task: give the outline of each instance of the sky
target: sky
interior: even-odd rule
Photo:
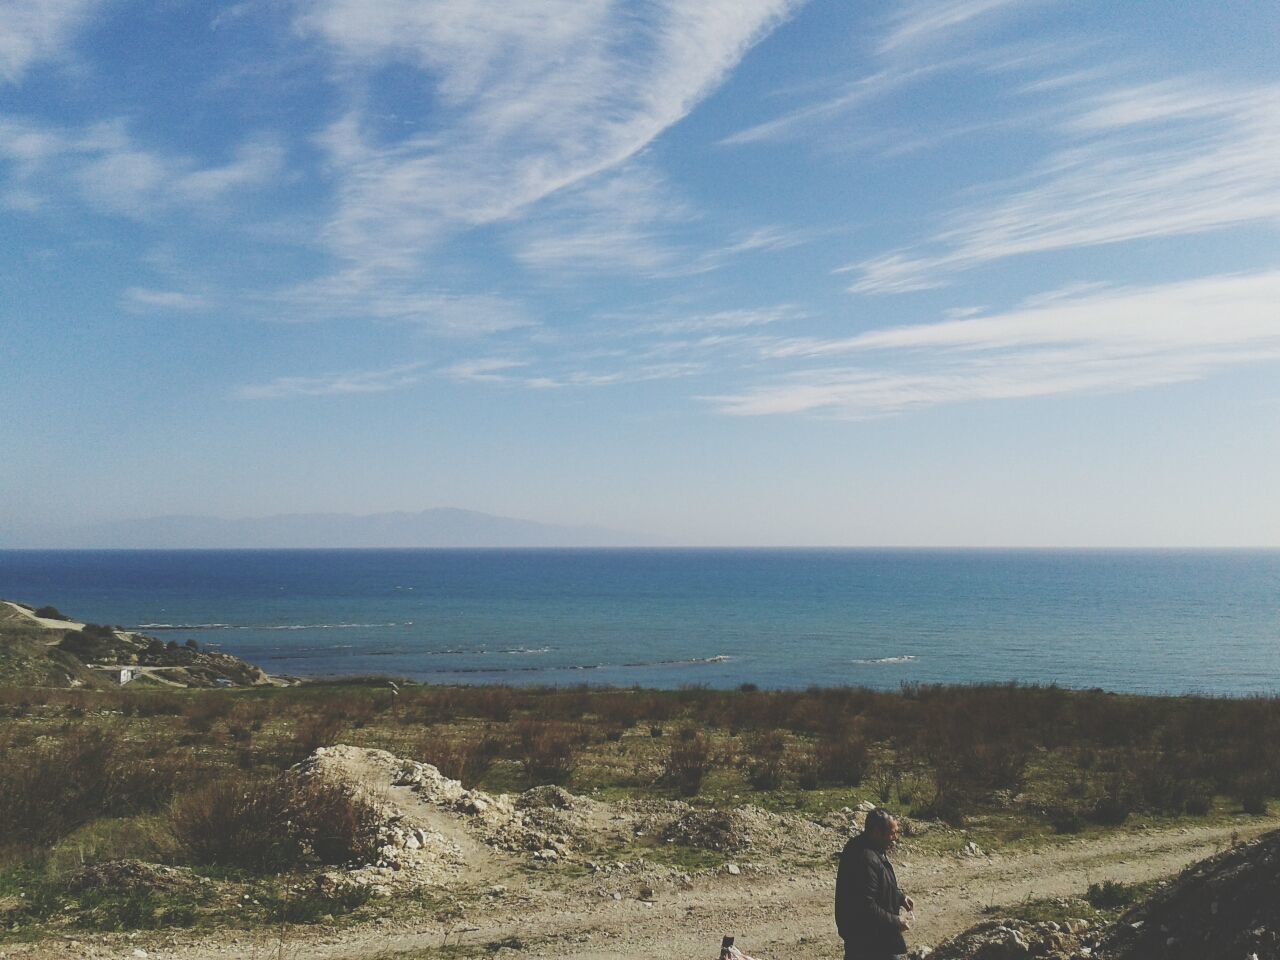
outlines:
[[[336,0],[0,0],[0,524],[78,523],[182,513],[230,517],[459,507],[553,523],[601,525],[652,542],[695,545],[1280,546],[1280,5],[1249,0]]]

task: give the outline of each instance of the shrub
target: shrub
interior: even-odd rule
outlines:
[[[263,874],[301,867],[313,858],[323,863],[339,863],[358,858],[371,858],[376,849],[377,811],[370,802],[348,785],[286,774],[272,778],[242,781],[223,780],[186,795],[173,805],[170,827],[180,847],[198,864],[239,868]]]
[[[871,762],[870,744],[850,725],[835,732],[819,741],[815,749],[820,778],[824,781],[852,787],[860,786],[870,770]]]
[[[1087,889],[1085,899],[1096,909],[1112,909],[1125,907],[1136,901],[1141,893],[1137,887],[1118,881],[1106,880],[1100,883],[1091,883]]]
[[[332,713],[304,715],[298,722],[295,728],[293,738],[282,743],[281,759],[286,766],[298,762],[312,755],[318,748],[332,746],[337,743],[343,724],[342,717]]]
[[[293,796],[293,815],[302,827],[305,838],[317,859],[326,864],[338,864],[356,860],[371,860],[376,855],[379,814],[374,804],[348,784],[311,780],[298,787]]]
[[[578,747],[578,732],[569,725],[528,720],[521,723],[518,731],[519,737],[520,759],[528,779],[535,785],[548,784],[564,785],[568,783],[576,766]]]
[[[798,786],[804,790],[816,790],[821,784],[821,768],[816,751],[811,748],[800,753],[795,760],[794,766]]]
[[[692,728],[684,728],[675,742],[671,745],[664,768],[664,778],[675,785],[681,795],[694,796],[700,792],[703,781],[711,766],[710,759],[711,755],[710,746],[704,737]]]
[[[66,621],[70,619],[65,616],[55,607],[51,605],[45,605],[33,611],[37,617],[62,621]]]
[[[1050,808],[1046,813],[1049,821],[1056,834],[1075,834],[1084,830],[1085,820],[1083,813],[1079,807],[1074,805],[1062,805]]]
[[[1095,823],[1114,826],[1124,823],[1132,812],[1134,807],[1132,787],[1123,777],[1117,775],[1110,780],[1106,793],[1095,801],[1090,816]]]
[[[1268,794],[1266,781],[1260,777],[1246,777],[1240,779],[1237,783],[1234,793],[1244,812],[1251,815],[1263,815],[1267,812]]]
[[[475,783],[491,766],[494,756],[494,745],[501,746],[490,738],[478,742],[459,739],[445,739],[425,731],[413,749],[413,754],[417,759],[435,766],[447,777],[466,783]]]
[[[116,738],[98,730],[73,727],[64,741],[53,743],[42,742],[24,750],[6,746],[0,757],[0,822],[5,824],[5,840],[23,843],[48,843],[101,816],[121,816],[158,809],[171,798],[179,769],[171,755],[147,759],[126,751]]]
[[[785,761],[786,741],[784,736],[775,730],[756,737],[749,747],[749,757],[747,763],[747,780],[754,789],[770,791],[778,789],[782,784],[785,773]]]

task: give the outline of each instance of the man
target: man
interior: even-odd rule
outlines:
[[[845,944],[845,960],[891,960],[905,956],[907,948],[903,934],[909,927],[908,921],[898,916],[900,909],[913,910],[913,900],[902,894],[898,886],[895,873],[887,854],[899,837],[899,826],[896,819],[886,810],[878,808],[867,813],[863,832],[850,840],[840,856],[835,895],[835,918],[839,933]]]

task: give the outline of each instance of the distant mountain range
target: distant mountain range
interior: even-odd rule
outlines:
[[[229,519],[205,516],[179,515],[61,527],[30,527],[0,530],[0,548],[134,548],[139,549],[302,548],[491,547],[568,547],[641,545],[641,538],[619,531],[589,526],[561,526],[455,508],[437,508],[414,512],[390,512],[365,515],[345,514],[282,514],[257,518]]]

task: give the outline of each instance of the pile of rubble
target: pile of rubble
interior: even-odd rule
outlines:
[[[187,868],[166,866],[133,859],[121,859],[89,865],[72,874],[66,881],[67,889],[74,892],[105,890],[114,893],[140,893],[145,892],[168,893],[187,890],[211,883],[205,878],[196,876]]]
[[[1041,958],[1045,960],[1081,960],[1092,955],[1093,949],[1087,940],[1091,925],[1083,919],[1070,919],[1061,924],[1054,922],[1032,922],[1010,919],[999,919],[982,923],[946,942],[935,951],[924,949],[913,952],[912,959],[927,957],[931,960],[1023,960],[1027,958]]]
[[[665,825],[660,834],[663,840],[701,849],[724,852],[739,852],[751,847],[750,819],[739,810],[691,809]]]
[[[546,863],[569,858],[585,839],[597,804],[556,787],[537,787],[514,797],[471,790],[440,772],[435,766],[399,757],[382,750],[340,745],[320,749],[296,768],[302,775],[339,779],[352,785],[378,808],[377,861],[326,875],[325,885],[341,882],[373,886],[378,894],[399,883],[436,883],[455,873],[466,861],[459,843],[442,832],[447,826],[457,839],[471,839],[497,850],[532,854],[535,861]]]
[[[1228,958],[1232,960],[1280,960],[1280,830],[1188,867],[1176,880],[1161,886],[1151,898],[1127,912],[1108,930],[1099,947],[1099,954],[1109,960],[1202,960],[1206,958]]]
[[[928,957],[932,960],[1020,960],[1034,957],[1049,960],[1268,960],[1280,960],[1280,830],[1238,846],[1188,867],[1176,880],[1162,883],[1151,897],[1105,927],[1093,928],[1082,918],[1061,923],[1034,923],[1006,919],[987,921],[944,943],[936,951],[918,950],[912,958]]]

